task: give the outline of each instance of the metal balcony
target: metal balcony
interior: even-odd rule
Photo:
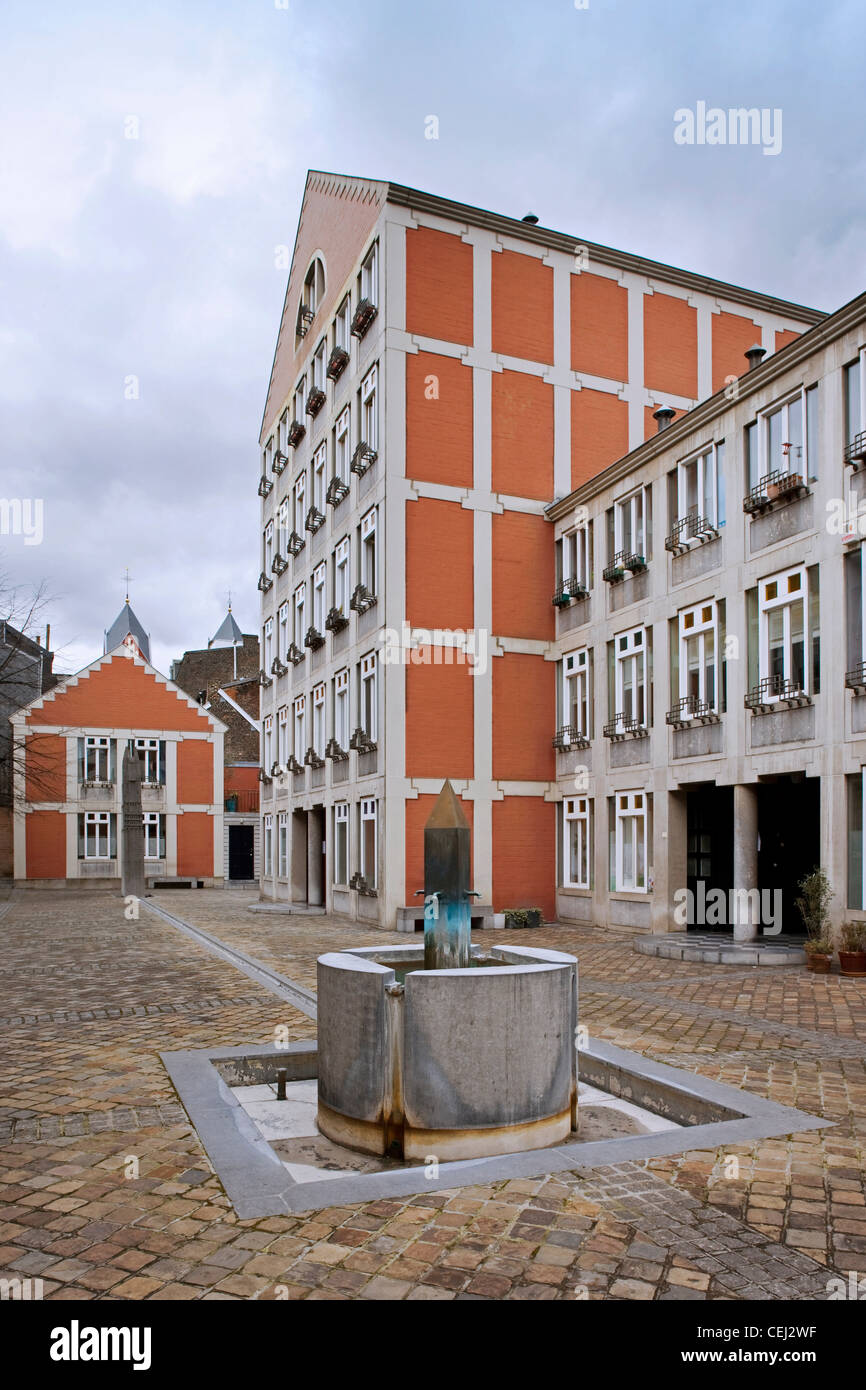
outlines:
[[[744,696],[744,706],[755,714],[769,713],[780,704],[791,708],[812,704],[811,696],[799,683],[779,675],[772,675],[763,678]]]

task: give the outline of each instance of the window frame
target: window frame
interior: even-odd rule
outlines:
[[[592,738],[592,675],[591,648],[583,646],[570,652],[563,653],[561,674],[562,724],[574,728],[576,733],[588,739]],[[578,694],[577,704],[573,702],[571,696],[572,684],[576,687]],[[575,721],[571,716],[574,709],[578,711],[579,718]]]
[[[592,813],[591,798],[584,796],[563,798],[562,824],[563,828],[562,845],[562,887],[575,889],[590,890],[592,885],[592,836],[591,831]],[[577,856],[578,865],[583,862],[585,869],[584,879],[571,877],[572,857],[571,849],[572,827],[576,828],[579,845]]]
[[[648,793],[642,790],[618,791],[613,794],[615,835],[615,892],[648,893],[650,873],[648,836],[649,826],[649,808]],[[633,821],[634,883],[625,883],[624,863],[626,844],[624,826],[627,821]],[[643,887],[637,881],[640,876],[639,862],[642,851]],[[627,806],[622,806],[624,800]]]
[[[359,823],[360,827],[359,846],[359,870],[371,891],[378,887],[378,803],[376,798],[362,798],[359,803]],[[367,838],[364,825],[373,824],[372,847],[372,855],[368,854]],[[372,857],[372,867],[368,861]]]
[[[614,635],[614,657],[615,707],[613,713],[617,721],[631,719],[639,726],[649,728],[649,720],[647,639],[648,625],[639,625]],[[626,710],[626,685],[624,677],[625,666],[633,662],[635,674],[633,688],[639,697],[633,702],[641,707],[640,718],[634,709],[629,715]],[[634,640],[639,633],[641,637],[640,643]],[[625,648],[620,647],[623,640],[628,644]]]
[[[348,801],[334,802],[334,854],[333,858],[334,876],[334,886],[344,888],[348,887],[350,876],[350,824],[349,805]],[[343,842],[342,859],[343,878],[340,877],[341,861],[341,830]]]
[[[373,597],[378,594],[378,541],[377,537],[378,523],[378,507],[374,506],[362,516],[359,527],[361,543],[360,566],[359,580]]]
[[[721,714],[722,671],[723,659],[721,636],[721,625],[718,599],[712,598],[678,610],[677,617],[677,632],[679,667],[678,674],[678,696],[682,702],[694,693],[689,688],[688,643],[698,637],[699,662],[698,671],[698,693],[695,698],[715,713]],[[712,702],[706,699],[706,633],[711,633],[713,637],[713,663],[714,696]],[[683,706],[678,717],[691,720],[694,713]],[[704,611],[710,608],[710,618],[704,618]],[[686,620],[690,617],[694,620],[690,625]]]

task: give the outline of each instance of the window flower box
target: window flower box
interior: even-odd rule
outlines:
[[[348,364],[350,359],[348,351],[341,346],[335,346],[332,350],[328,360],[326,371],[326,376],[331,380],[336,382]]]
[[[367,298],[362,298],[359,303],[352,318],[350,330],[351,334],[360,340],[365,334],[378,312],[378,308]]]

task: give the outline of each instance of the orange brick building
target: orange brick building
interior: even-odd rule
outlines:
[[[388,183],[309,173],[260,435],[263,659],[263,895],[314,904],[391,929],[422,882],[422,824],[444,777],[452,778],[473,827],[475,889],[497,909],[532,904],[554,914],[556,782],[550,730],[555,724],[554,535],[544,509],[655,433],[660,406],[680,415],[742,374],[745,350],[757,341],[770,353],[822,318],[816,311],[540,227]]]
[[[146,879],[194,879],[209,886],[223,882],[223,724],[152,667],[141,651],[147,640],[128,605],[106,638],[113,641],[124,628],[123,639],[93,663],[23,708],[12,718],[13,735],[25,751],[23,766],[16,770],[13,805],[15,882],[21,886],[95,884],[117,887],[121,874],[122,756],[131,740],[144,760],[143,801]]]

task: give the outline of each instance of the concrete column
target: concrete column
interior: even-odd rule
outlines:
[[[309,905],[324,905],[323,841],[324,837],[324,818],[321,808],[314,808],[307,813],[307,901]]]
[[[735,893],[733,931],[735,941],[751,941],[757,937],[757,923],[752,921],[751,904],[742,891],[758,890],[758,798],[757,787],[752,785],[734,785],[734,853],[733,884]]]
[[[290,870],[291,902],[307,902],[307,816],[303,810],[292,812],[290,823],[291,829],[291,853]]]

